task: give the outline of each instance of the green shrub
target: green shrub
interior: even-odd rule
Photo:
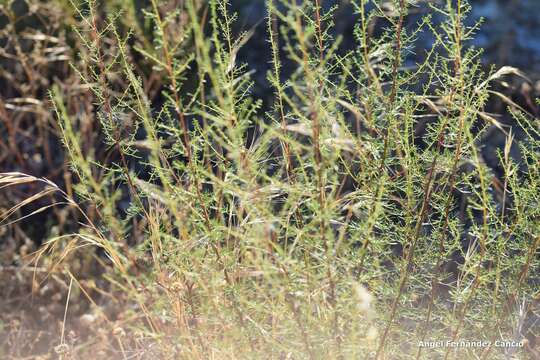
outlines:
[[[268,73],[273,107],[266,109],[252,93],[252,70],[238,61],[238,52],[252,34],[248,31],[238,34],[226,1],[180,1],[177,6],[152,0],[137,27],[125,28],[120,10],[104,20],[94,0],[77,6],[74,16],[79,18],[80,60],[72,65],[92,94],[100,131],[94,149],[83,146],[83,119],[65,104],[66,92],[57,86],[50,93],[76,185],[74,199],[63,195],[84,216],[80,232],[50,239],[40,253],[55,249],[60,259],[95,246],[108,257],[108,292],[122,299],[121,320],[113,322],[112,346],[128,357],[133,350],[143,358],[367,358],[430,358],[456,356],[503,358],[510,348],[420,348],[419,341],[523,339],[527,313],[537,296],[533,278],[537,272],[539,175],[537,125],[529,114],[492,89],[492,83],[505,75],[521,74],[510,66],[485,74],[479,61],[480,50],[465,46],[476,30],[463,24],[470,6],[460,0],[429,7],[445,21],[439,24],[427,16],[412,30],[404,24],[416,1],[353,1],[357,17],[354,49],[346,51],[332,31],[335,7],[324,11],[318,2],[267,2],[267,40],[272,52],[272,70]],[[519,144],[525,169],[519,170],[509,151],[515,135],[484,109],[489,98],[497,95],[512,105],[516,124],[529,135]],[[478,144],[495,125],[507,135],[505,150],[499,154],[504,173],[499,179],[484,162]],[[415,40],[423,32],[434,34],[434,47],[412,58]],[[370,28],[374,18],[384,18],[390,26],[376,37]],[[162,85],[155,96],[149,96],[150,77]],[[406,59],[423,59],[413,67],[404,65]],[[94,156],[106,148],[107,157]]]

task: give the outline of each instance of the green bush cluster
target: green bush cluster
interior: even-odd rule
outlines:
[[[435,24],[427,14],[412,31],[406,24],[408,13],[418,5],[416,1],[351,1],[355,14],[354,49],[345,51],[332,31],[336,7],[322,9],[320,1],[266,1],[267,46],[271,48],[271,70],[267,75],[272,106],[268,110],[252,92],[254,70],[238,61],[238,54],[253,32],[236,33],[235,18],[226,0],[162,2],[151,0],[141,16],[122,6],[106,18],[96,1],[72,4],[80,50],[73,68],[93,97],[94,112],[82,114],[74,107],[65,105],[66,89],[53,86],[50,93],[74,180],[74,195],[62,193],[85,224],[77,232],[50,239],[43,249],[62,259],[95,246],[106,255],[111,294],[123,293],[128,299],[122,322],[113,331],[118,342],[110,345],[127,355],[134,351],[144,358],[304,358],[315,359],[479,357],[493,359],[526,352],[523,348],[482,347],[418,347],[419,342],[468,339],[521,341],[527,334],[537,294],[534,278],[539,268],[538,197],[539,193],[538,124],[532,116],[491,86],[503,76],[523,74],[510,66],[485,72],[479,61],[481,51],[466,46],[478,26],[467,27],[464,20],[471,7],[464,1],[445,1],[428,7],[445,21]],[[499,177],[485,163],[478,144],[494,128],[506,135],[506,146],[498,155],[504,173]],[[511,129],[485,110],[488,98],[500,97],[511,110],[517,128],[528,134],[518,143]],[[432,32],[435,41],[415,66],[405,66],[420,32]],[[83,131],[88,115],[99,120],[99,135],[92,147],[86,146]],[[383,18],[390,25],[375,37],[371,27],[374,18]],[[521,165],[512,158],[510,146],[520,147]],[[138,20],[126,26],[124,15]]]

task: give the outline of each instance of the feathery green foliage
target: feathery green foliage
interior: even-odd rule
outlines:
[[[520,341],[527,310],[537,296],[534,279],[539,267],[538,199],[539,192],[538,127],[529,113],[514,107],[514,119],[528,136],[521,144],[522,166],[509,155],[515,135],[484,110],[497,78],[518,72],[510,67],[485,74],[479,60],[480,51],[466,46],[477,28],[464,25],[470,5],[460,0],[430,6],[431,12],[445,19],[440,25],[427,14],[411,33],[404,23],[418,1],[352,1],[357,17],[354,49],[346,51],[333,31],[334,8],[322,8],[320,1],[267,1],[267,40],[273,57],[267,79],[273,93],[270,108],[253,95],[252,69],[238,61],[238,53],[253,33],[235,31],[236,17],[225,0],[181,0],[173,10],[167,4],[152,0],[135,28],[120,26],[125,9],[101,19],[97,2],[71,4],[80,23],[76,30],[84,47],[74,69],[91,92],[100,128],[100,144],[110,156],[100,160],[81,141],[82,119],[65,105],[63,89],[56,87],[50,93],[76,184],[73,201],[88,215],[80,233],[52,238],[42,250],[88,251],[87,244],[99,247],[110,260],[109,292],[128,294],[130,301],[120,330],[129,334],[111,345],[128,357],[133,350],[143,358],[300,358],[319,359],[472,357],[503,358],[510,348],[420,348],[419,341],[474,339]],[[485,164],[478,144],[495,125],[507,133],[506,147],[499,157],[504,172],[500,178]],[[436,40],[417,65],[409,66],[419,33],[431,32]],[[149,100],[148,72],[161,81],[159,103]],[[376,37],[370,28],[374,18],[383,19],[390,25]],[[135,66],[134,58],[145,58],[146,69]],[[81,243],[81,248],[63,245],[69,238]]]

